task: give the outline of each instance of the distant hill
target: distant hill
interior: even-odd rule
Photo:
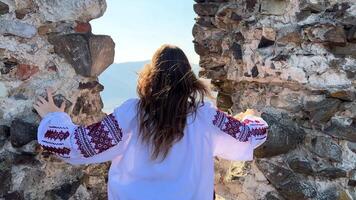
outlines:
[[[137,62],[114,63],[100,75],[99,79],[100,83],[104,85],[105,89],[101,94],[104,104],[104,111],[108,113],[112,112],[114,108],[129,98],[137,97],[136,92],[137,74],[142,67],[151,61],[139,61]],[[197,74],[199,70],[199,66],[195,64],[192,64],[193,71]]]

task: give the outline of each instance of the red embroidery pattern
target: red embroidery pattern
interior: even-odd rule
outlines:
[[[214,117],[213,124],[216,126],[222,131],[228,134],[233,137],[239,141],[244,142],[248,141],[251,136],[259,136],[266,135],[267,131],[266,127],[257,127],[252,129],[246,124],[251,123],[254,125],[258,125],[258,126],[262,125],[266,126],[263,124],[256,124],[251,122],[261,123],[257,120],[244,120],[244,122],[242,122],[230,116],[219,110],[218,109]]]
[[[116,145],[121,141],[122,137],[122,131],[118,123],[113,114],[107,116],[101,121],[86,127],[85,126],[81,126],[76,129],[74,134],[75,139],[80,151],[84,157],[90,157],[102,152]]]
[[[267,133],[267,128],[265,127],[261,127],[263,128],[258,128],[251,130],[251,135],[256,136],[266,135]]]
[[[69,155],[70,151],[70,149],[65,147],[61,148],[52,147],[48,146],[42,145],[43,149],[49,152],[60,155]]]
[[[67,131],[63,132],[65,131],[59,131],[50,129],[48,130],[47,130],[44,136],[46,138],[52,139],[55,140],[59,139],[60,141],[64,140],[69,137],[70,133]]]

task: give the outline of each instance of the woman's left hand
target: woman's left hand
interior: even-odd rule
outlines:
[[[53,99],[53,95],[52,97],[53,90],[50,88],[46,88],[47,93],[48,101],[44,98],[41,96],[39,96],[37,101],[33,104],[33,106],[38,113],[42,118],[47,114],[51,112],[64,112],[65,108],[65,102],[63,101],[60,107],[57,107],[54,102]]]

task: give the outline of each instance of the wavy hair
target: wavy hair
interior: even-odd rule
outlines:
[[[149,145],[151,152],[151,158],[154,160],[158,158],[165,159],[171,148],[174,144],[183,138],[188,115],[193,113],[195,117],[199,104],[204,102],[204,96],[210,96],[210,91],[194,74],[187,58],[183,51],[178,47],[170,45],[162,45],[155,53],[150,64],[147,64],[139,74],[137,92],[140,99],[138,106],[139,130],[139,136],[144,143]]]

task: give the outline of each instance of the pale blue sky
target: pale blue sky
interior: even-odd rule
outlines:
[[[107,9],[103,17],[96,19],[91,22],[94,34],[101,34],[110,35],[116,43],[116,49],[115,62],[118,63],[132,61],[150,60],[154,52],[158,47],[165,43],[177,45],[183,49],[192,63],[199,63],[199,58],[194,51],[192,29],[196,15],[193,10],[193,0],[107,0]]]

